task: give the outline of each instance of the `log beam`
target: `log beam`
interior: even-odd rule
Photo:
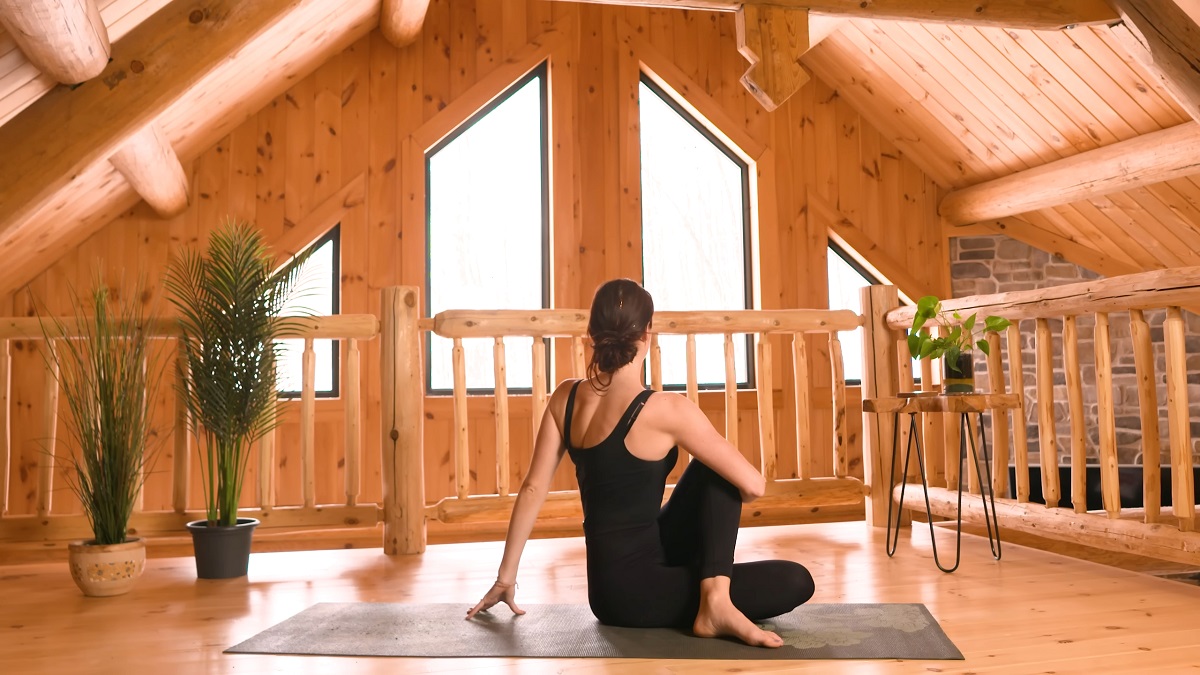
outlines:
[[[109,160],[142,198],[163,218],[170,218],[184,211],[189,203],[188,182],[185,172],[173,148],[157,125],[151,124],[131,137]]]
[[[1103,0],[991,0],[987,2],[962,2],[958,0],[580,0],[598,4],[661,7],[718,11],[737,11],[741,6],[753,5],[807,10],[811,13],[856,18],[910,21],[1049,30],[1055,30],[1082,25],[1110,25],[1120,20],[1115,11]]]
[[[110,40],[95,0],[0,0],[0,22],[29,61],[45,74],[62,83],[73,84],[85,81],[99,75],[108,63],[111,52]]]
[[[1170,0],[1114,0],[1114,4],[1123,22],[1112,27],[1113,33],[1125,48],[1152,76],[1156,77],[1193,119],[1200,122],[1200,30],[1194,17],[1177,3]]]
[[[739,80],[767,111],[773,111],[809,81],[809,76],[799,59],[809,48],[809,18],[808,11],[761,5],[745,5],[736,12],[736,32],[739,52],[751,65]]]
[[[383,0],[380,21],[380,29],[385,38],[397,48],[403,48],[413,43],[420,34],[429,4],[429,0]]]
[[[1200,156],[1195,149],[1200,142],[1200,125],[1191,122],[1147,134],[949,193],[939,205],[939,214],[951,224],[958,226],[997,219],[1122,191],[1200,173]]]

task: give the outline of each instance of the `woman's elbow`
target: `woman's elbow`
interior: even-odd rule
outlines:
[[[749,503],[765,495],[766,491],[766,480],[760,473],[752,479],[749,485],[741,490],[743,503]]]

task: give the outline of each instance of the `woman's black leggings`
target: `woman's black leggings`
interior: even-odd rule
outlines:
[[[693,460],[684,472],[667,503],[663,506],[656,526],[590,534],[587,541],[589,598],[594,613],[603,624],[640,627],[692,626],[700,601],[699,580],[716,576],[729,576],[732,603],[752,621],[785,614],[813,597],[814,583],[810,573],[797,562],[773,560],[733,564],[742,503],[737,487],[697,460]]]

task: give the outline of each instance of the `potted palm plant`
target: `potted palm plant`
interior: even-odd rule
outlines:
[[[911,357],[921,359],[943,358],[943,393],[951,394],[974,393],[973,348],[978,347],[985,355],[989,354],[990,346],[984,336],[990,332],[998,333],[1011,325],[1009,320],[993,315],[985,317],[983,327],[978,326],[976,312],[965,317],[957,311],[944,311],[937,296],[925,296],[919,299],[911,328],[908,332],[907,341]],[[932,319],[942,327],[941,335],[934,337],[926,325]]]
[[[298,324],[279,315],[294,289],[305,256],[297,256],[277,270],[260,232],[250,224],[228,221],[212,233],[205,256],[192,249],[184,250],[168,267],[166,284],[177,312],[186,371],[177,393],[186,403],[199,450],[206,518],[186,524],[193,537],[198,578],[206,579],[242,577],[247,571],[252,532],[259,520],[237,516],[246,468],[253,444],[276,427],[278,339],[294,334]]]
[[[148,323],[136,291],[125,300],[114,300],[107,286],[98,281],[86,298],[71,292],[75,326],[69,327],[59,317],[40,320],[44,338],[55,346],[46,350],[46,359],[57,368],[59,384],[68,409],[65,426],[73,451],[67,458],[67,483],[80,501],[94,538],[69,544],[69,565],[75,582],[86,596],[112,596],[128,592],[140,577],[145,563],[145,542],[140,538],[127,536],[129,521],[149,467],[152,451],[148,444],[153,432],[148,402],[154,399],[162,363],[149,348]],[[54,339],[77,331],[78,338]]]

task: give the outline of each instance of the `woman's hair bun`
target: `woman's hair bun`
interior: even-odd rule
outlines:
[[[650,327],[653,311],[653,301],[649,293],[636,282],[628,279],[616,279],[605,283],[597,291],[593,301],[589,318],[588,332],[593,348],[592,357],[588,367],[588,375],[595,381],[605,374],[609,375],[634,360],[637,354],[638,342]]]

